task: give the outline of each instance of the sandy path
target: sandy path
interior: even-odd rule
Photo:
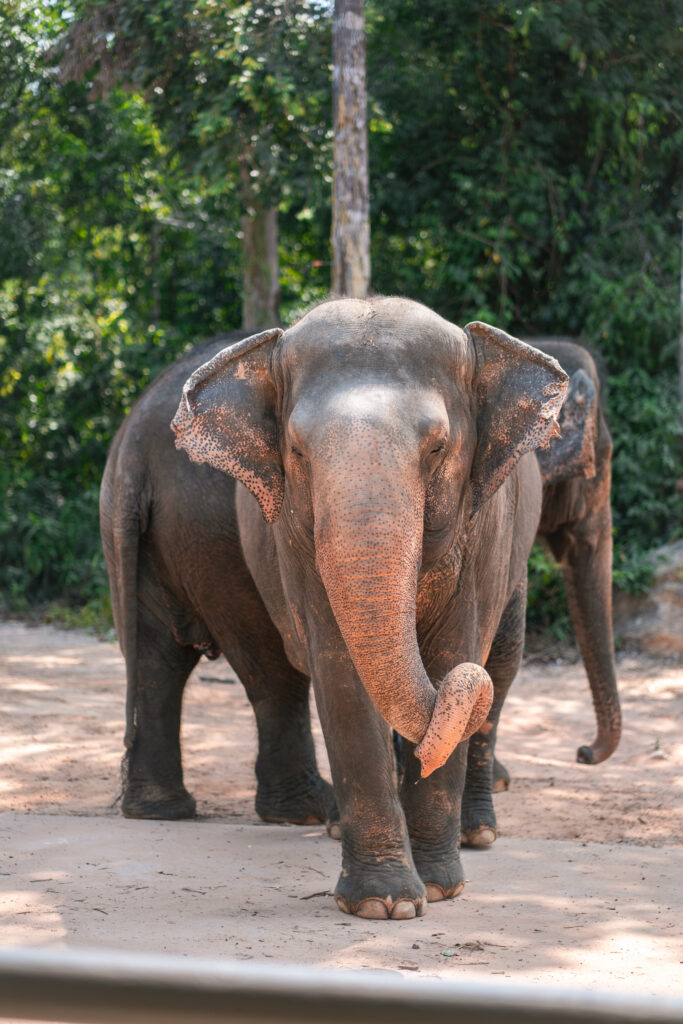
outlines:
[[[502,836],[492,851],[464,853],[469,886],[456,902],[431,906],[426,917],[413,922],[375,923],[342,917],[326,892],[335,884],[340,850],[320,829],[277,828],[260,823],[253,812],[255,733],[249,705],[226,663],[201,662],[187,689],[183,733],[186,784],[198,799],[199,821],[174,824],[124,821],[116,807],[123,713],[123,667],[117,646],[78,633],[0,623],[0,710],[3,738],[0,760],[0,945],[90,945],[386,969],[446,977],[496,974],[522,981],[682,995],[683,751],[680,741],[682,667],[633,656],[620,660],[619,671],[626,727],[621,747],[609,762],[594,768],[573,763],[575,746],[593,738],[592,714],[582,667],[578,664],[526,665],[506,704],[498,751],[514,779],[511,790],[495,798]]]

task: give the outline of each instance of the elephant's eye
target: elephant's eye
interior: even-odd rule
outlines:
[[[435,454],[439,454],[445,450],[445,442],[441,442],[435,447],[431,450],[430,454],[434,455]]]
[[[303,458],[303,453],[299,450],[293,446],[292,445],[291,450],[292,454],[298,458]]]

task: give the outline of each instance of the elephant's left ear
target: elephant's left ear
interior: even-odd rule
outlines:
[[[280,454],[276,413],[276,390],[271,368],[273,346],[284,333],[278,327],[252,336],[224,349],[194,372],[185,383],[179,406],[171,425],[176,437],[176,447],[184,449],[194,462],[205,462],[242,482],[257,499],[266,522],[275,522],[279,516],[284,495],[284,472]]]
[[[566,392],[568,377],[555,359],[496,328],[480,322],[472,322],[464,328],[474,345],[476,356],[475,388],[478,407],[477,418],[478,440],[471,472],[473,492],[473,513],[499,488],[524,454],[534,450],[557,434],[557,418]]]

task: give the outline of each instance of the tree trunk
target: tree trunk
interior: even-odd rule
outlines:
[[[679,417],[682,424],[683,422],[683,224],[682,222],[681,245],[680,296],[680,322],[679,345],[679,397],[680,401],[679,408]]]
[[[335,294],[363,298],[367,295],[370,281],[368,162],[366,107],[365,41],[363,0],[335,0],[333,44],[334,167],[332,225],[332,290]]]
[[[249,213],[242,215],[243,247],[243,280],[242,327],[247,330],[276,326],[279,322],[279,303],[280,297],[278,243],[278,212],[276,207],[263,208],[259,203],[253,203]]]

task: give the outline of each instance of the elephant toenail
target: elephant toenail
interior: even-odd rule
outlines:
[[[426,883],[427,898],[428,902],[438,902],[445,899],[445,893],[443,888],[441,885],[434,883]]]
[[[391,918],[395,920],[399,920],[415,918],[417,915],[417,909],[414,902],[411,900],[402,899],[397,901],[391,912]]]
[[[376,898],[369,898],[361,902],[355,910],[355,914],[362,918],[379,920],[388,919],[390,915],[387,905],[383,900]]]
[[[461,893],[465,886],[465,882],[461,881],[456,886],[451,889],[444,889],[439,883],[425,883],[427,892],[427,898],[429,902],[437,902],[449,899],[453,899]]]
[[[462,843],[468,847],[483,848],[491,846],[495,841],[497,837],[497,829],[489,827],[483,827],[474,831],[464,832],[462,836]]]
[[[345,914],[351,914],[351,910],[347,901],[342,897],[336,894],[335,893],[334,898],[338,908]]]

